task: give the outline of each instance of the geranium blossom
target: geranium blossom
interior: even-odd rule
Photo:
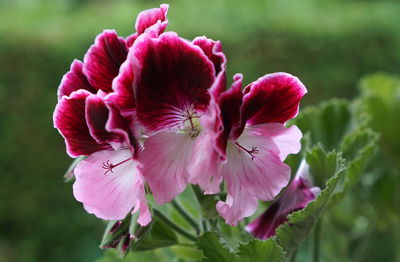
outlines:
[[[227,195],[226,200],[217,203],[217,210],[228,224],[236,225],[239,220],[254,213],[258,205],[258,200],[268,201],[273,199],[288,182],[290,178],[290,168],[283,161],[289,153],[297,153],[300,149],[301,131],[295,126],[285,128],[284,123],[297,115],[300,100],[307,91],[303,84],[295,77],[286,73],[276,73],[265,76],[250,84],[242,91],[242,76],[238,74],[234,78],[232,88],[221,94],[218,98],[220,117],[215,117],[214,124],[209,125],[209,131],[204,133],[202,143],[209,143],[205,146],[198,145],[198,154],[209,154],[201,157],[201,161],[194,162],[190,168],[192,172],[191,182],[198,183],[207,193],[216,193],[221,180],[225,180],[227,185]],[[202,173],[205,166],[213,166],[212,171],[206,174]],[[218,121],[223,128],[218,128]],[[218,158],[223,160],[215,163]]]
[[[310,201],[314,200],[320,191],[320,187],[314,187],[309,173],[309,167],[305,161],[303,160],[295,176],[289,185],[278,199],[271,204],[266,211],[250,224],[246,226],[246,230],[256,237],[263,240],[271,237],[275,235],[275,231],[279,226],[287,221],[290,214],[296,211],[304,209]]]
[[[134,135],[135,127],[123,117],[119,109],[119,104],[105,96],[113,92],[113,80],[118,75],[121,65],[126,59],[128,52],[128,47],[132,45],[138,36],[148,28],[160,34],[167,25],[166,14],[168,9],[168,5],[160,5],[162,7],[141,12],[136,22],[136,33],[125,39],[117,36],[116,32],[112,30],[106,30],[96,38],[95,43],[89,48],[83,63],[76,59],[71,66],[71,70],[63,77],[58,92],[59,101],[54,114],[54,125],[65,138],[68,153],[71,157],[88,156],[85,160],[81,161],[74,170],[76,180],[73,187],[76,199],[82,202],[86,210],[101,218],[111,220],[124,218],[133,208],[133,212],[140,212],[138,222],[143,226],[152,221],[145,197],[143,177],[138,169],[139,165],[135,158],[141,146]]]

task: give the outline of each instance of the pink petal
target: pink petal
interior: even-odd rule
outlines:
[[[293,126],[286,128],[283,124],[277,123],[270,123],[268,124],[264,124],[248,126],[247,128],[253,132],[262,135],[267,136],[272,139],[272,140],[278,148],[280,152],[279,155],[281,160],[284,161],[288,154],[296,154],[300,151],[301,147],[301,143],[302,133],[297,126]]]
[[[87,90],[92,93],[95,93],[96,91],[89,83],[87,80],[86,76],[83,74],[82,69],[83,65],[81,61],[77,60],[74,60],[72,64],[71,63],[70,71],[66,73],[63,77],[57,92],[58,96],[59,101],[60,100],[62,96],[68,96],[73,92],[78,90],[83,89]]]
[[[225,74],[226,66],[226,61],[227,63],[226,57],[222,49],[222,45],[220,41],[214,41],[203,36],[201,37],[197,37],[191,42],[195,45],[199,46],[211,61],[213,62],[216,74],[217,74],[216,80],[212,88],[212,92],[217,98],[220,93],[224,91],[226,87],[226,72]]]
[[[106,129],[106,124],[108,120],[110,112],[103,99],[95,95],[91,95],[86,98],[86,102],[85,115],[90,134],[98,143],[123,143],[125,138],[115,133],[108,132]]]
[[[305,87],[298,78],[286,73],[273,73],[265,76],[252,83],[245,88],[245,95],[243,100],[242,113],[242,122],[243,126],[245,123],[254,125],[268,123],[284,123],[297,115],[300,101],[307,91]]]
[[[101,151],[93,154],[78,164],[74,171],[76,180],[73,186],[73,192],[76,199],[84,204],[85,210],[89,213],[94,214],[98,217],[107,220],[116,220],[123,219],[133,208],[140,213],[138,221],[143,226],[147,225],[151,220],[151,218],[144,195],[144,183],[137,166],[137,162],[133,160],[129,160],[113,168],[113,172],[106,172],[102,165],[108,161],[113,164],[117,164],[130,158],[131,154],[129,150],[122,150],[118,151]]]
[[[264,240],[275,235],[275,230],[282,224],[286,222],[289,215],[294,212],[305,208],[309,202],[315,199],[320,190],[318,187],[312,187],[312,182],[309,176],[309,168],[305,161],[303,160],[295,177],[282,194],[279,199],[273,202],[266,211],[253,222],[246,226],[246,230],[256,237],[260,239]]]
[[[85,114],[85,108],[86,98],[92,94],[85,90],[79,90],[70,94],[70,97],[63,96],[56,106],[53,116],[54,127],[58,129],[61,135],[64,137],[68,154],[72,157],[77,157],[81,155],[89,155],[95,152],[112,148],[109,144],[96,142],[90,134],[86,121]]]
[[[150,35],[144,34],[137,39],[128,58],[133,65],[135,77],[135,93],[137,101],[137,119],[149,130],[154,131],[176,127],[184,121],[185,115],[195,112],[204,112],[207,108],[209,103],[210,97],[208,90],[212,85],[215,79],[215,71],[212,63],[199,47],[193,45],[179,37],[176,33],[168,32],[161,35],[157,38],[151,38]]]
[[[253,199],[259,199],[264,201],[268,201],[273,199],[289,181],[290,177],[290,168],[279,159],[279,151],[273,141],[267,137],[258,134],[246,129],[236,142],[229,142],[227,152],[227,161],[222,170],[222,174],[227,183],[228,189],[228,193],[232,199],[224,204],[219,203],[219,213],[226,219],[228,224],[235,224],[244,217],[251,215],[257,209],[254,208]],[[252,203],[249,208],[242,204],[243,198]],[[254,148],[254,152],[250,153]]]
[[[156,21],[161,21],[158,31],[159,35],[160,34],[164,31],[168,24],[168,22],[167,18],[166,18],[169,6],[168,4],[163,4],[159,6],[161,7],[160,8],[156,8],[145,10],[141,12],[140,12],[137,18],[135,26],[137,33],[140,34],[144,33],[146,29],[152,26],[158,22]]]
[[[187,185],[189,176],[187,168],[191,159],[194,141],[191,137],[184,133],[164,132],[160,132],[146,139],[144,146],[144,150],[139,155],[138,160],[141,164],[141,171],[148,184],[157,203],[160,204],[170,201],[177,195],[183,191]]]
[[[112,80],[118,75],[120,66],[126,59],[128,50],[124,39],[118,36],[114,30],[105,30],[95,38],[95,42],[89,49],[84,58],[83,72],[87,77],[90,84],[97,90],[102,90],[107,93],[112,92]]]
[[[190,176],[189,181],[193,184],[198,184],[203,190],[207,194],[214,194],[220,192],[220,184],[222,180],[221,172],[222,164],[223,163],[219,155],[215,149],[214,146],[215,139],[209,134],[202,132],[195,142],[193,150],[193,156],[190,162],[188,169]]]
[[[217,202],[216,208],[219,214],[225,219],[226,223],[232,226],[236,226],[240,220],[246,217],[250,216],[256,212],[258,205],[258,201],[256,197],[250,193],[244,188],[241,187],[239,183],[234,183],[234,185],[230,184],[232,193],[228,192],[227,198],[225,202],[221,201]]]

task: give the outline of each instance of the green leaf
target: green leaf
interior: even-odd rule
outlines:
[[[302,111],[297,118],[293,119],[290,123],[298,126],[304,134],[310,134],[311,145],[323,144],[324,149],[329,151],[337,148],[345,134],[351,129],[353,124],[351,111],[349,106],[349,102],[345,100],[334,99],[315,107],[309,107]]]
[[[220,241],[216,234],[212,232],[207,232],[201,236],[196,244],[199,250],[203,251],[204,258],[200,261],[203,262],[232,262],[237,260],[236,256],[223,246]]]
[[[221,237],[221,241],[225,246],[231,250],[237,250],[238,246],[243,243],[247,243],[251,238],[251,235],[245,231],[241,223],[237,226],[233,226],[227,225],[225,221],[219,218],[218,223],[218,230]]]
[[[178,240],[177,236],[173,230],[171,229],[164,223],[157,218],[153,216],[153,221],[151,225],[151,230],[139,241],[135,242],[132,246],[132,251],[137,250],[137,251],[142,250],[148,250],[163,247],[171,246],[177,244]]]
[[[243,243],[239,246],[238,251],[236,254],[230,251],[221,244],[220,240],[216,234],[212,232],[208,232],[199,238],[197,245],[199,249],[203,251],[204,258],[200,261],[203,262],[273,262],[278,262],[283,260],[284,256],[283,250],[277,243],[274,239],[269,239],[264,241],[253,239],[247,243]]]
[[[238,257],[238,261],[243,262],[278,262],[283,260],[285,255],[281,247],[276,243],[275,239],[271,238],[265,241],[262,241],[254,239],[247,244],[242,244],[239,248]]]
[[[400,78],[387,74],[380,73],[368,76],[364,78],[360,81],[361,98],[357,101],[356,108],[359,115],[360,115],[366,112],[371,115],[371,124],[372,128],[381,134],[381,138],[380,142],[381,146],[388,157],[395,158],[392,160],[395,164],[399,164],[400,146],[400,142],[398,138],[398,131],[400,128]]]
[[[296,250],[309,233],[323,212],[334,191],[339,180],[345,171],[344,162],[339,153],[331,152],[327,154],[321,146],[317,146],[306,153],[306,160],[310,167],[310,172],[314,178],[329,178],[322,190],[315,200],[311,202],[302,210],[293,213],[288,217],[288,221],[276,230],[276,238],[279,245],[289,254]]]

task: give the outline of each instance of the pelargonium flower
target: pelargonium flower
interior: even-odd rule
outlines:
[[[207,115],[214,96],[216,96],[226,88],[225,67],[226,59],[222,51],[221,43],[202,37],[198,37],[191,41],[182,38],[173,32],[166,32],[159,35],[148,32],[138,37],[129,52],[128,58],[121,68],[120,74],[116,79],[120,84],[113,97],[120,104],[125,116],[130,119],[134,118],[141,127],[145,136],[143,147],[138,156],[142,173],[148,184],[157,203],[161,204],[170,201],[178,194],[182,192],[188,183],[189,173],[187,168],[193,157],[193,146],[201,130],[200,120]],[[129,85],[134,87],[130,96],[134,98],[129,101],[125,100],[129,91]]]
[[[232,87],[218,96],[217,100],[219,111],[219,117],[215,117],[214,121],[209,121],[208,130],[202,137],[201,141],[198,145],[198,154],[205,154],[194,161],[190,167],[192,177],[190,182],[199,184],[207,193],[215,193],[219,191],[219,185],[222,180],[226,181],[227,189],[227,195],[226,200],[217,203],[217,210],[228,224],[235,225],[242,219],[253,214],[258,206],[258,200],[268,201],[273,199],[290,180],[290,167],[283,163],[288,154],[297,153],[300,149],[301,131],[295,126],[285,127],[285,122],[297,115],[300,101],[307,91],[298,78],[286,73],[273,73],[265,76],[250,84],[242,92],[242,74],[235,75]],[[211,167],[206,174],[203,173],[206,167]]]
[[[289,185],[278,199],[271,204],[266,211],[255,220],[246,226],[246,230],[251,233],[255,237],[264,240],[275,235],[275,231],[279,226],[287,221],[290,214],[296,211],[304,209],[310,201],[314,200],[320,191],[320,187],[313,187],[313,184],[309,174],[309,167],[305,161],[303,160],[295,176]]]
[[[133,208],[133,212],[140,212],[138,223],[144,226],[152,220],[145,197],[143,177],[138,169],[139,164],[135,158],[141,146],[135,136],[135,127],[123,117],[116,102],[107,98],[107,94],[111,94],[114,90],[113,84],[114,78],[118,75],[121,64],[127,59],[128,47],[132,45],[138,36],[147,30],[151,30],[153,34],[161,34],[167,24],[166,16],[168,5],[161,5],[161,7],[144,11],[140,13],[136,22],[136,33],[125,39],[120,37],[113,30],[106,30],[96,38],[95,44],[90,47],[86,55],[83,63],[77,60],[72,63],[70,71],[64,75],[58,90],[58,102],[54,114],[54,125],[65,139],[68,154],[72,157],[87,156],[87,158],[79,163],[74,170],[76,180],[73,187],[76,199],[82,202],[86,210],[103,219],[111,220],[124,218]]]

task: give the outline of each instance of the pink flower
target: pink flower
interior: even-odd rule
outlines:
[[[130,212],[139,212],[138,223],[145,227],[151,220],[151,216],[145,196],[144,187],[144,179],[139,169],[140,165],[136,158],[141,146],[136,137],[136,128],[133,123],[126,120],[120,110],[121,104],[106,97],[112,95],[115,87],[114,80],[119,73],[120,67],[126,59],[129,48],[140,34],[147,30],[160,35],[167,25],[166,14],[168,9],[168,5],[161,5],[161,7],[144,11],[140,13],[136,22],[136,33],[125,39],[117,36],[116,32],[112,30],[106,30],[96,38],[95,44],[90,47],[86,55],[83,63],[77,60],[72,63],[70,71],[64,75],[58,90],[58,102],[54,114],[54,125],[65,139],[68,154],[72,157],[87,156],[87,158],[81,161],[74,170],[76,180],[73,186],[74,195],[77,200],[83,203],[86,210],[103,219],[111,220],[122,219]]]
[[[147,182],[157,203],[161,204],[169,201],[184,190],[188,183],[189,174],[187,168],[192,158],[193,146],[201,130],[200,120],[207,114],[213,96],[222,92],[225,88],[225,66],[226,60],[220,42],[211,40],[204,37],[199,37],[190,42],[180,37],[174,32],[167,32],[159,35],[149,31],[138,37],[129,52],[128,58],[122,67],[119,75],[116,79],[116,83],[122,83],[113,96],[114,101],[122,101],[126,96],[127,90],[133,85],[132,95],[135,99],[134,104],[119,102],[124,115],[130,119],[136,119],[145,135],[143,150],[138,153],[138,160],[141,164],[139,168]]]
[[[304,209],[310,201],[314,200],[320,191],[320,187],[313,187],[311,179],[309,175],[309,167],[305,161],[303,160],[298,170],[296,175],[289,185],[278,199],[272,203],[266,211],[250,224],[246,226],[246,230],[251,233],[255,237],[264,240],[275,235],[275,231],[279,226],[287,221],[290,214],[296,211]]]
[[[218,105],[217,116],[206,124],[208,130],[202,133],[201,140],[196,146],[197,161],[193,161],[190,167],[191,175],[190,182],[199,184],[207,193],[215,193],[219,191],[219,185],[222,180],[226,180],[227,190],[226,201],[217,203],[217,210],[228,224],[235,225],[242,219],[253,214],[258,206],[258,200],[268,201],[273,199],[290,180],[290,168],[283,161],[289,153],[297,153],[300,149],[301,131],[295,126],[286,129],[284,123],[297,115],[300,101],[307,91],[303,84],[295,77],[286,73],[276,73],[265,76],[250,84],[242,91],[242,75],[235,75],[232,88],[222,93],[217,100]]]

